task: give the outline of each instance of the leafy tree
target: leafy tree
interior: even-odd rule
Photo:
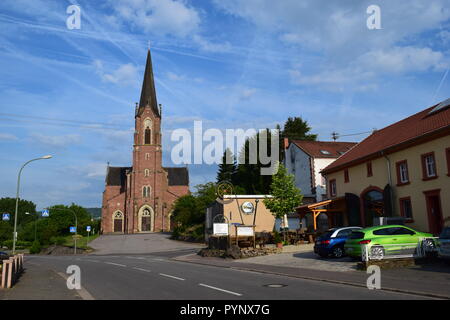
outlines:
[[[12,239],[13,232],[13,228],[9,222],[7,221],[0,221],[0,243],[7,240]]]
[[[263,201],[265,205],[272,213],[276,218],[283,218],[284,215],[293,212],[295,208],[301,204],[303,197],[299,189],[295,185],[294,176],[288,174],[286,168],[281,164],[279,164],[277,173],[273,176],[273,180],[271,186],[272,191],[271,194],[274,198],[265,198]]]
[[[22,227],[20,226],[34,220],[32,214],[36,212],[36,206],[33,202],[21,199],[19,199],[18,208],[17,222],[18,230]],[[13,226],[14,226],[14,219],[16,202],[16,198],[0,198],[0,213],[10,213],[10,220],[6,222]],[[30,215],[25,214],[27,211]],[[12,238],[12,233],[11,236]]]
[[[311,129],[306,120],[304,120],[300,117],[289,117],[287,121],[285,122],[283,131],[282,132],[282,138],[288,138],[291,140],[311,140],[313,141],[317,140],[317,134],[313,134],[309,133]]]
[[[219,169],[217,175],[217,182],[228,181],[233,184],[235,183],[236,179],[237,166],[236,159],[231,150],[227,148],[224,152],[222,159],[222,163],[220,164],[219,165]]]

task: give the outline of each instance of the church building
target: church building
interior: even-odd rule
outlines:
[[[108,164],[103,195],[101,228],[104,234],[113,233],[137,233],[171,231],[171,212],[174,201],[179,197],[189,193],[189,177],[187,168],[181,167],[162,167],[161,106],[157,103],[150,50],[148,50],[146,65],[140,100],[135,109],[135,122],[134,141],[131,167],[113,167]]]

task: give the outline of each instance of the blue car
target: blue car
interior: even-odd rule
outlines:
[[[317,238],[314,247],[314,252],[322,257],[334,256],[332,257],[339,258],[345,256],[344,244],[347,239],[354,230],[363,229],[360,227],[342,227],[344,228],[331,229],[324,233],[324,234]]]

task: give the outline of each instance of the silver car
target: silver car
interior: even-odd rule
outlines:
[[[439,239],[438,240],[438,256],[441,258],[450,259],[450,227],[445,227],[440,235]]]

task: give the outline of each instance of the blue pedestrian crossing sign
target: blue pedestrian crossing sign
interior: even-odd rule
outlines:
[[[71,226],[70,228],[70,232],[72,233],[76,233],[76,227]]]
[[[10,219],[10,214],[8,213],[3,213],[2,216],[2,220],[5,221],[9,221]]]
[[[87,226],[86,229],[87,232],[90,232],[91,230],[91,226]]]
[[[42,210],[42,217],[48,217],[49,215],[49,211],[47,209],[43,209],[45,210]]]

